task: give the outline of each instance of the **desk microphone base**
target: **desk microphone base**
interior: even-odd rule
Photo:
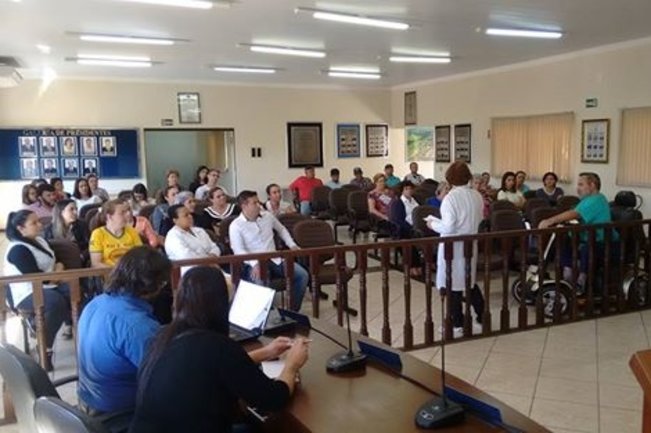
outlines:
[[[445,401],[440,397],[436,397],[423,405],[418,411],[416,415],[415,422],[418,427],[424,429],[434,429],[454,425],[462,422],[465,418],[464,409],[459,405],[447,399]]]
[[[332,373],[340,373],[360,370],[365,368],[367,357],[365,354],[346,351],[334,355],[327,360],[326,367],[327,372]]]

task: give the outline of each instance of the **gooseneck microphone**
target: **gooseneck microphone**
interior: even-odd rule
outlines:
[[[353,351],[352,339],[350,321],[350,311],[348,307],[348,290],[344,290],[344,303],[343,307],[346,316],[348,340],[348,349],[331,356],[326,363],[326,370],[330,373],[340,373],[360,370],[365,368],[367,359],[366,355],[360,352]]]
[[[418,427],[424,429],[434,429],[457,424],[464,420],[465,416],[463,407],[447,398],[445,388],[445,356],[446,330],[444,324],[444,332],[442,333],[441,348],[441,358],[442,362],[441,375],[441,395],[433,398],[421,406],[415,416],[415,422]],[[445,298],[447,289],[441,292],[441,319],[443,322],[445,317],[444,310]]]

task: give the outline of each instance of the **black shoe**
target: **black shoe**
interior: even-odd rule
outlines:
[[[54,369],[52,360],[53,358],[53,350],[51,349],[47,349],[46,354],[45,366],[44,368],[46,372],[52,372]],[[40,352],[38,346],[36,346],[35,350],[36,360],[38,364],[42,366],[39,357],[40,359]]]
[[[73,336],[72,327],[73,326],[68,325],[64,325],[63,332],[62,330],[61,337],[65,340],[71,340]]]

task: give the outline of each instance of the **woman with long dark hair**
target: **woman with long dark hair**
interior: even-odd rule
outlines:
[[[23,186],[22,191],[22,202],[24,207],[33,205],[38,202],[38,194],[36,186],[30,183]]]
[[[66,193],[64,189],[63,180],[59,177],[54,177],[50,179],[50,183],[54,188],[55,191],[54,196],[54,200],[58,202],[58,201],[70,198],[70,194]]]
[[[497,195],[497,200],[506,200],[511,202],[518,208],[523,208],[525,200],[522,192],[517,189],[516,184],[516,173],[508,171],[503,174],[502,178],[501,187]]]
[[[33,212],[28,210],[21,210],[9,214],[6,230],[6,235],[9,241],[5,255],[3,272],[5,276],[11,276],[47,272],[55,272],[64,270],[63,264],[56,261],[54,253],[45,240],[38,234],[42,231],[42,226],[37,215]],[[51,368],[52,348],[57,333],[63,323],[70,322],[70,297],[68,284],[56,282],[43,283],[43,288],[47,357],[48,367]],[[10,292],[14,306],[21,310],[33,311],[34,307],[32,283],[28,282],[10,283]],[[66,329],[65,337],[69,339],[72,335],[70,329]]]
[[[206,184],[207,180],[207,176],[209,169],[206,165],[202,165],[197,168],[196,173],[194,180],[190,184],[188,190],[194,194],[199,187]]]
[[[75,201],[70,199],[65,199],[56,203],[53,210],[52,222],[46,229],[44,235],[45,239],[50,240],[68,240],[74,242],[78,245],[82,255],[88,259],[88,249],[90,237],[89,228],[85,221],[78,219],[78,210]]]
[[[79,178],[75,180],[73,191],[73,196],[77,205],[77,209],[81,210],[84,206],[94,204],[98,204],[102,203],[102,199],[98,196],[94,195],[90,188],[88,180],[84,178]]]
[[[226,282],[223,273],[216,267],[199,266],[191,269],[184,275],[174,303],[174,320],[158,334],[139,373],[138,393],[136,412],[130,431],[134,433],[157,432],[230,432],[234,423],[238,400],[242,399],[251,405],[266,411],[279,410],[286,406],[294,389],[297,374],[306,361],[308,355],[307,340],[299,339],[269,349],[269,357],[276,357],[286,350],[285,367],[277,380],[268,379],[255,363],[256,357],[246,353],[240,345],[229,338],[229,301]]]

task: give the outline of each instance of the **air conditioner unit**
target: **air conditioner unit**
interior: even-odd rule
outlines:
[[[18,86],[22,82],[23,78],[21,74],[14,67],[8,66],[0,66],[0,88],[5,88]]]

